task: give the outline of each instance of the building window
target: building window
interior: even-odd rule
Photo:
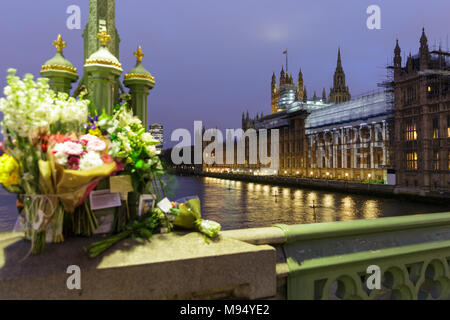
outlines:
[[[415,91],[413,87],[408,87],[407,92],[407,104],[410,104],[414,102],[415,98]]]
[[[439,120],[438,118],[434,118],[433,121],[433,139],[435,139],[439,138]]]
[[[417,130],[416,125],[414,121],[410,121],[406,123],[406,140],[410,141],[411,140],[417,140]]]
[[[450,139],[450,116],[448,116],[447,119],[447,137],[449,137]]]
[[[435,171],[439,170],[439,152],[434,152],[433,155],[433,168]]]
[[[415,152],[408,152],[410,153],[406,153],[406,168],[409,170],[417,170],[418,168],[418,160],[417,153]]]
[[[448,170],[450,170],[450,152],[448,152]]]

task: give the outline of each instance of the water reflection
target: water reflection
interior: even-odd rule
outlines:
[[[291,188],[205,177],[175,177],[172,193],[174,200],[185,196],[196,195],[200,197],[202,205],[202,214],[204,218],[214,220],[222,224],[223,229],[229,229],[270,226],[277,223],[286,224],[303,224],[321,222],[341,221],[359,219],[374,219],[379,217],[450,211],[446,206],[420,203],[413,203],[397,199],[386,199],[367,196],[304,189],[300,188]],[[0,231],[12,228],[16,218],[15,207],[15,196],[8,196],[4,191],[0,196],[1,201],[0,212]]]
[[[257,183],[238,182],[232,186],[233,190],[228,190],[222,187],[226,180],[214,178],[178,177],[183,180],[185,185],[191,183],[204,185],[203,205],[205,206],[203,213],[205,217],[214,219],[221,223],[225,229],[268,226],[278,223],[289,224],[302,224],[320,222],[342,221],[358,219],[372,219],[385,216],[391,216],[448,211],[445,206],[420,203],[413,203],[397,199],[388,199],[341,193],[265,185]],[[180,189],[180,196],[190,191]]]

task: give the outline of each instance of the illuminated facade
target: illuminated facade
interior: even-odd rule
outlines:
[[[394,117],[392,92],[382,91],[351,99],[346,83],[339,49],[333,87],[327,100],[325,89],[320,100],[314,92],[313,100],[309,100],[303,82],[303,73],[299,72],[297,86],[293,82],[292,76],[285,73],[283,68],[280,74],[280,85],[277,86],[275,75],[272,75],[271,90],[271,115],[251,117],[247,114],[242,116],[242,127],[244,131],[251,128],[256,129],[279,129],[279,161],[278,170],[274,174],[294,176],[302,178],[347,180],[352,181],[365,181],[394,184],[395,182],[391,173],[393,155],[392,146]],[[246,161],[245,165],[210,165],[205,168],[214,171],[239,170],[259,174],[267,167],[258,163],[249,165]],[[248,160],[248,144],[246,144],[245,156]]]
[[[149,131],[150,133],[155,139],[160,141],[161,142],[157,145],[156,146],[157,150],[161,151],[163,147],[164,140],[163,133],[163,127],[161,124],[157,123],[154,123],[149,126]]]
[[[401,50],[398,41],[394,50],[393,70],[394,78],[391,84],[395,92],[395,144],[396,148],[395,157],[395,164],[397,175],[397,185],[405,192],[409,191],[425,193],[430,192],[450,192],[450,53],[439,48],[429,51],[427,38],[423,29],[421,37],[419,53],[415,56],[409,55],[405,66],[402,66]]]

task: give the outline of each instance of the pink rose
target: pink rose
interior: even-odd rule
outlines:
[[[79,155],[83,152],[83,148],[81,144],[71,141],[67,141],[63,143],[63,152],[69,155]]]

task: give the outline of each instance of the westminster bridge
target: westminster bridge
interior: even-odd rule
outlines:
[[[448,211],[446,206],[416,203],[411,203],[418,214],[401,216],[381,217],[369,216],[377,212],[370,210],[355,220],[335,222],[330,214],[335,211],[342,221],[351,217],[339,212],[339,207],[327,207],[330,200],[330,192],[299,190],[286,193],[286,188],[214,178],[197,178],[207,179],[209,195],[202,195],[205,205],[205,218],[220,221],[224,227],[219,240],[206,243],[198,233],[183,233],[157,234],[146,244],[137,244],[131,240],[125,240],[98,258],[89,259],[81,247],[96,239],[75,238],[67,240],[64,244],[48,244],[47,249],[41,256],[32,256],[22,261],[29,249],[29,244],[23,241],[21,235],[10,232],[0,233],[0,298],[53,299],[193,299],[201,298],[280,299],[450,299],[450,212],[433,213],[429,210]],[[255,223],[239,223],[239,227],[229,222],[240,207],[235,203],[230,205],[231,197],[243,192],[248,194],[247,201],[252,202],[252,212],[241,212],[239,220],[256,218]],[[81,271],[81,290],[68,290],[66,284],[68,276],[66,272],[68,265],[78,265]],[[342,194],[343,206],[353,201],[356,209],[374,209],[367,204],[374,202],[366,196]],[[317,208],[307,208],[315,193]],[[281,217],[280,213],[293,219],[277,219],[271,225],[271,217]],[[188,192],[200,192],[190,180]],[[409,203],[403,202],[393,210],[399,212]],[[297,216],[302,202],[304,206],[304,215]],[[229,207],[213,206],[226,201]],[[278,190],[278,197],[273,197],[271,191]],[[259,221],[269,227],[256,227]],[[335,202],[342,202],[336,193]],[[185,270],[191,270],[187,278]],[[289,202],[294,206],[289,211]]]

